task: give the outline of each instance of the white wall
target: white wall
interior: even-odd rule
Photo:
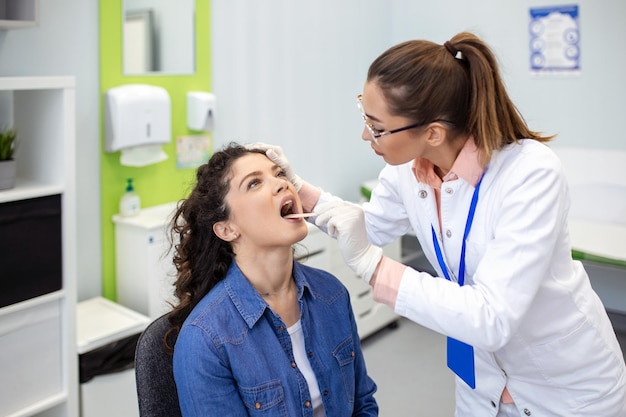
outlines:
[[[565,2],[529,0],[519,1],[471,0],[467,1],[445,0],[434,2],[393,0],[393,43],[412,38],[427,38],[442,44],[458,32],[466,30],[474,31],[492,45],[500,61],[503,74],[513,100],[532,129],[552,134],[559,133],[552,146],[572,146],[613,149],[626,149],[626,142],[623,138],[621,123],[625,107],[626,87],[626,54],[623,49],[623,42],[626,38],[626,0],[582,0]],[[529,8],[570,4],[578,5],[581,48],[581,76],[554,76],[538,77],[530,75],[529,50]]]
[[[361,89],[370,62],[389,46],[408,39],[423,38],[442,43],[460,31],[469,30],[484,38],[494,49],[501,62],[501,69],[512,98],[533,130],[558,135],[553,146],[575,146],[626,149],[626,143],[621,136],[620,122],[626,94],[626,80],[623,75],[626,59],[619,42],[626,38],[626,27],[622,22],[626,14],[626,2],[619,0],[569,2],[579,6],[581,41],[581,75],[573,77],[558,76],[532,77],[529,68],[529,7],[559,5],[535,0],[508,2],[489,0],[443,0],[436,2],[420,0],[392,0],[388,2],[364,0],[301,2],[270,0],[212,0],[212,33],[213,87],[218,99],[217,129],[215,135],[218,145],[233,139],[242,142],[261,140],[282,145],[300,177],[346,198],[358,199],[358,185],[364,180],[376,177],[382,162],[360,138],[362,122],[354,106],[354,97]]]
[[[360,93],[370,61],[390,43],[390,10],[386,3],[374,0],[322,0],[314,2],[295,2],[291,0],[211,0],[212,33],[212,86],[217,98],[216,130],[213,138],[217,146],[233,140],[243,143],[262,141],[281,145],[300,176],[346,198],[357,199],[359,182],[376,177],[384,162],[360,139],[363,123],[356,107],[356,95]]]
[[[79,300],[99,295],[102,291],[101,279],[100,184],[99,179],[100,131],[98,33],[98,2],[78,0],[40,1],[40,23],[38,27],[23,29],[0,31],[0,76],[35,76],[70,75],[76,77],[76,116],[77,194],[78,206],[77,210],[78,274]]]

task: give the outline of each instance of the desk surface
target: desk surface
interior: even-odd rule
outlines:
[[[142,332],[151,321],[148,317],[102,297],[96,297],[77,304],[77,352],[81,354],[94,350],[107,344]]]
[[[571,220],[569,225],[572,244],[572,248],[590,255],[598,256],[621,262],[626,263],[626,225],[622,225],[614,223],[605,223],[592,221],[578,220]]]

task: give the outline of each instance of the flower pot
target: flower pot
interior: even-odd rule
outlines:
[[[13,188],[15,184],[16,170],[16,160],[7,160],[5,161],[0,161],[0,190],[4,190]]]

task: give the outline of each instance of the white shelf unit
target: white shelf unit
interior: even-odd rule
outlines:
[[[117,302],[125,306],[154,319],[170,309],[168,302],[176,302],[173,296],[175,272],[170,253],[168,253],[167,227],[177,203],[166,204],[142,209],[137,216],[129,217],[113,216],[115,225]],[[340,254],[336,241],[325,234],[316,227],[309,224],[309,234],[303,241],[296,245],[296,256],[304,263],[330,272],[341,280],[349,291],[360,337],[364,338],[397,321],[398,317],[388,306],[374,302],[371,287],[357,277],[345,264]],[[400,240],[384,248],[385,255],[400,261]]]
[[[17,29],[37,26],[39,23],[39,0],[0,0],[0,30],[5,29]]]
[[[43,197],[60,196],[61,252],[61,289],[15,302],[0,308],[0,389],[2,400],[0,404],[0,416],[9,417],[44,416],[57,417],[78,417],[78,379],[76,345],[76,252],[75,165],[75,81],[73,77],[56,77],[0,77],[0,126],[10,125],[18,129],[19,142],[15,157],[17,164],[17,179],[14,189],[0,191],[0,205]],[[13,276],[10,280],[23,280],[27,286],[29,276]],[[16,236],[0,235],[0,241],[6,239],[13,241]],[[32,262],[37,263],[38,253],[32,253]],[[3,7],[12,1],[0,3]]]

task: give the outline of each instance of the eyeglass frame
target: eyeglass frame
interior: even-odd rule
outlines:
[[[414,128],[426,125],[433,122],[444,122],[453,125],[453,123],[444,119],[436,119],[430,122],[420,122],[416,123],[403,127],[395,129],[382,131],[378,134],[374,132],[379,130],[373,127],[373,125],[366,114],[362,105],[362,94],[357,94],[357,106],[360,111],[365,124],[374,142],[377,144],[379,139],[386,136]]]

